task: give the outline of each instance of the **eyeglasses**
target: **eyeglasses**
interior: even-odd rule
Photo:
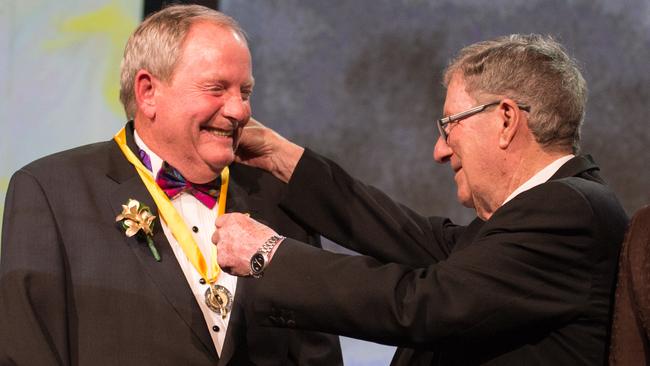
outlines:
[[[437,125],[440,135],[446,143],[448,138],[448,134],[445,128],[445,126],[451,123],[456,122],[463,119],[482,112],[488,108],[497,105],[502,102],[500,101],[493,102],[477,106],[465,111],[446,117],[437,120]],[[521,109],[527,112],[530,112],[530,106],[523,104],[518,103],[517,106]]]

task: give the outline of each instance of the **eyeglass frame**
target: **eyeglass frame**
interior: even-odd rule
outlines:
[[[438,128],[438,132],[446,143],[448,139],[448,134],[446,130],[445,131],[445,126],[451,123],[456,122],[474,115],[483,112],[488,108],[499,104],[504,100],[496,101],[474,107],[462,112],[436,120],[436,123]],[[525,104],[517,103],[518,108],[530,113],[530,106]]]

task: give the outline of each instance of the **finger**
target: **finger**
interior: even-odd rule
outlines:
[[[220,240],[220,236],[218,230],[215,230],[213,234],[211,239],[214,245],[216,245],[218,244]]]
[[[223,214],[218,216],[216,220],[215,221],[215,226],[219,229],[226,225],[226,224],[230,219],[230,215],[233,215],[229,213],[225,213]]]
[[[221,261],[219,261],[219,266],[221,270],[227,273],[232,275],[232,267],[229,266],[224,264],[221,264]]]

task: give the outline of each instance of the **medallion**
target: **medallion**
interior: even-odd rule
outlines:
[[[219,285],[212,284],[205,292],[205,301],[207,306],[213,311],[222,316],[222,320],[226,318],[228,314],[232,309],[233,297],[229,290],[223,286]]]

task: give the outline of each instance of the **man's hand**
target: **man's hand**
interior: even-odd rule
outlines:
[[[222,270],[233,275],[240,276],[248,276],[251,274],[250,259],[266,241],[277,233],[273,230],[249,217],[247,214],[235,213],[230,213],[219,216],[216,221],[216,230],[212,237],[213,244],[217,245],[218,257],[218,263]],[[282,243],[278,243],[268,255],[269,263],[277,247]]]
[[[242,136],[236,154],[236,161],[241,163],[268,171],[281,180],[286,183],[290,180],[292,174],[304,150],[303,148],[289,141],[272,130],[266,127],[256,120],[251,118],[246,126],[243,130]]]

